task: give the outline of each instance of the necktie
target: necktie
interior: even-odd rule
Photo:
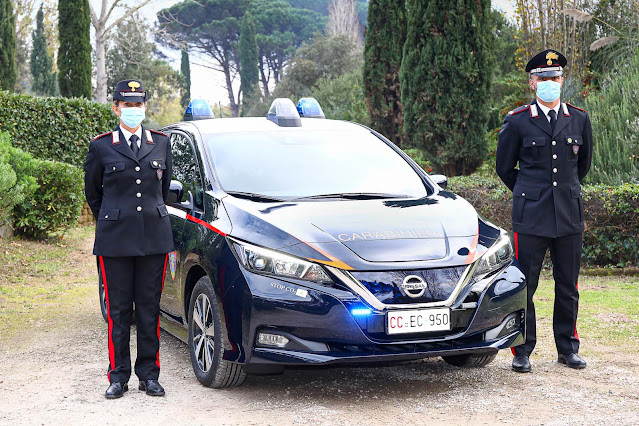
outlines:
[[[557,116],[555,110],[553,109],[551,109],[548,114],[549,114],[551,127],[551,128],[554,133],[555,125],[557,120]]]
[[[130,138],[131,146],[131,148],[133,152],[136,157],[137,158],[139,150],[138,142],[139,138],[137,135],[133,134]]]

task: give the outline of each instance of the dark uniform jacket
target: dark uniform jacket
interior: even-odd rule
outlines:
[[[172,231],[169,217],[164,201],[167,197],[172,173],[172,159],[169,138],[163,133],[142,129],[141,143],[137,160],[119,128],[98,137],[90,142],[85,165],[85,193],[87,201],[97,221],[95,240],[93,254],[111,257],[132,256],[141,256],[167,253],[174,250]]]
[[[580,183],[589,171],[592,157],[592,132],[590,120],[586,112],[569,104],[561,102],[554,131],[551,131],[551,125],[539,106],[535,102],[512,111],[507,115],[499,135],[496,159],[496,172],[513,193],[512,223],[514,232],[554,238],[584,231],[583,205]]]

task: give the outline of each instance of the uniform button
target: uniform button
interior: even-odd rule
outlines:
[[[553,154],[553,159],[557,159],[557,155],[555,154]]]
[[[556,145],[556,141],[552,141],[552,144],[553,146]]]
[[[157,161],[153,161],[153,166],[158,166],[158,165]]]
[[[522,192],[521,196],[524,197],[525,195],[526,194]]]
[[[136,169],[134,170],[139,172],[140,171],[140,167],[138,166],[137,166],[134,168]]]
[[[107,215],[106,214],[104,218],[107,219],[108,219],[109,216]]]
[[[572,139],[570,138],[568,138],[568,143],[572,143]]]
[[[557,168],[553,168],[553,173],[557,173]]]
[[[136,182],[136,184],[140,185],[141,184],[141,180],[139,179],[137,179]]]
[[[536,143],[534,140],[532,143],[533,146],[537,144]]]
[[[557,187],[555,186],[557,186],[557,182],[553,182],[553,186]]]
[[[115,165],[113,168],[113,171],[117,170],[116,169]]]
[[[138,206],[137,209],[137,211],[142,211],[142,207],[140,206]]]
[[[141,193],[137,193],[136,195],[139,199],[140,198],[142,194]]]

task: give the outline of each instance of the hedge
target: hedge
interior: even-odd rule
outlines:
[[[5,131],[12,135],[13,145],[26,151],[38,158],[60,161],[82,167],[84,163],[90,139],[116,127],[119,119],[113,113],[110,106],[82,99],[50,98],[41,98],[0,91],[0,132]]]
[[[639,267],[639,184],[624,184],[619,186],[593,185],[582,185],[584,208],[584,215],[586,228],[584,234],[584,247],[582,255],[582,265],[589,267]],[[469,176],[449,178],[449,189],[469,201],[484,217],[507,230],[512,231],[511,222],[512,194],[500,180],[489,177]]]

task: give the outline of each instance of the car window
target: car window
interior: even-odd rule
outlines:
[[[404,159],[385,143],[364,128],[350,130],[309,130],[256,132],[209,134],[205,138],[220,184],[225,191],[246,192],[286,198],[293,198],[342,193],[377,193],[396,194],[408,197],[425,197],[428,191],[422,179]]]
[[[173,159],[173,172],[172,179],[181,182],[184,188],[184,193],[182,201],[186,201],[187,193],[189,190],[194,198],[194,205],[198,207],[203,207],[203,189],[201,176],[197,161],[191,141],[187,136],[181,133],[172,133],[170,137]]]

